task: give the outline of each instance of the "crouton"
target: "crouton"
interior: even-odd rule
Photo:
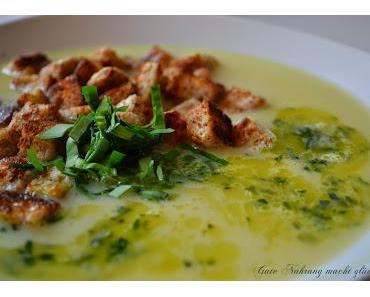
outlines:
[[[158,64],[162,67],[164,68],[164,67],[168,66],[173,59],[172,55],[167,52],[161,48],[157,46],[154,46],[147,55],[143,58],[143,62],[146,63],[146,62],[150,62]]]
[[[217,147],[232,144],[232,124],[230,118],[220,110],[211,102],[207,100],[203,100],[203,102],[190,110],[186,118],[188,133],[194,143],[207,148],[210,147]]]
[[[49,97],[50,102],[56,105],[61,108],[67,108],[71,107],[84,105],[85,103],[81,93],[81,88],[76,78],[72,76],[70,76],[61,80],[48,89],[47,94],[48,99]]]
[[[38,88],[31,92],[26,92],[21,95],[17,100],[17,104],[22,107],[23,106],[27,103],[34,104],[45,104],[49,103],[49,100],[41,90],[41,89]]]
[[[19,92],[31,92],[37,88],[38,88],[40,84],[39,81],[39,75],[35,74],[31,74],[33,75],[22,75],[13,79],[10,84],[10,88]]]
[[[120,69],[116,67],[104,67],[92,75],[87,84],[91,86],[92,85],[97,87],[99,94],[101,94],[124,83],[128,82],[128,77],[125,73],[125,72]]]
[[[110,98],[110,99],[114,105],[118,104],[119,102],[131,95],[135,93],[136,90],[134,85],[130,82],[127,82],[115,88],[109,90],[103,93],[101,96],[102,97],[106,96]]]
[[[43,132],[57,124],[57,122],[51,121],[31,121],[24,123],[21,133],[21,136],[18,142],[19,155],[23,156],[27,156],[27,149],[33,148],[35,151],[39,160],[44,161],[48,161],[53,159],[57,155],[58,149],[58,140],[41,140],[37,137]]]
[[[223,96],[224,92],[224,87],[220,84],[214,82],[209,79],[203,77],[199,77],[189,74],[184,73],[167,80],[167,85],[166,92],[173,98],[180,102],[191,98],[200,99],[207,99],[216,102]],[[175,80],[172,83],[171,80]]]
[[[46,55],[42,53],[39,52],[25,55],[21,55],[12,60],[3,70],[5,74],[13,76],[26,75],[38,74],[43,67],[50,63],[50,61]]]
[[[271,146],[275,138],[271,133],[263,129],[255,122],[249,118],[245,118],[233,127],[233,146],[245,146],[254,149],[258,150],[267,148]]]
[[[205,68],[198,68],[193,71],[193,75],[197,77],[201,77],[206,79],[210,79],[211,77],[211,73],[209,69]]]
[[[118,57],[117,53],[113,50],[109,48],[100,48],[89,56],[89,58],[93,61],[98,63],[104,67],[109,66],[113,66],[124,70],[128,67],[124,60]]]
[[[73,185],[72,181],[70,177],[62,173],[54,167],[50,168],[41,175],[31,181],[27,186],[25,192],[36,196],[42,198],[51,198],[60,199],[65,197],[70,189],[71,189]]]
[[[35,226],[39,225],[45,221],[55,216],[61,205],[57,202],[49,199],[41,199],[29,194],[15,194],[5,191],[0,191],[0,217],[4,220],[10,224],[15,225],[20,225]]]
[[[196,54],[184,58],[182,59],[172,61],[171,65],[176,67],[180,67],[184,72],[192,73],[196,70],[202,68],[212,71],[216,69],[218,65],[218,61],[213,57],[208,55],[200,54]]]
[[[221,100],[219,104],[220,108],[226,111],[231,113],[238,112],[244,112],[253,109],[265,106],[266,104],[266,100],[253,94],[250,91],[241,89],[236,87],[234,87],[226,91],[225,96]]]
[[[57,106],[50,104],[34,104],[26,103],[19,111],[14,114],[12,119],[8,127],[20,133],[24,125],[28,122],[32,121],[36,122],[49,121],[54,121],[57,116]]]
[[[22,168],[16,168],[15,165],[26,165],[27,163],[26,158],[22,156],[11,156],[13,157],[8,157],[0,159],[0,191],[7,191],[13,193],[21,193],[26,187],[31,180],[38,174],[36,170],[31,169],[25,170]]]
[[[80,60],[79,58],[73,58],[62,59],[51,63],[45,67],[40,71],[40,85],[43,91],[47,91],[53,84],[62,79],[72,74],[75,70]]]
[[[149,102],[150,102],[150,99],[151,87],[156,84],[159,83],[160,77],[160,71],[159,64],[157,63],[147,62],[141,67],[139,75],[136,78],[135,82],[136,82],[138,94],[142,97],[144,101]]]
[[[183,102],[175,106],[170,110],[175,111],[177,111],[181,116],[186,117],[189,111],[202,102],[198,99],[192,98],[191,99],[183,101]]]
[[[58,112],[58,117],[62,122],[67,123],[72,123],[81,115],[85,115],[90,113],[91,112],[91,108],[87,105],[81,105],[83,106],[69,107],[71,108],[59,109]]]
[[[3,128],[0,128],[0,159],[6,157],[8,157],[13,156],[17,154],[17,144],[20,136],[20,132],[14,130],[7,127]]]
[[[98,71],[101,67],[99,64],[84,58],[79,61],[79,62],[76,67],[73,74],[76,78],[79,84],[81,85],[85,85],[94,73]]]
[[[183,143],[188,142],[187,125],[186,121],[181,117],[180,113],[174,110],[170,111],[165,112],[165,119],[166,127],[176,130],[172,133],[164,135],[164,139],[166,143],[173,144]]]
[[[141,97],[134,94],[123,100],[117,105],[117,107],[128,106],[127,110],[123,112],[118,112],[117,114],[120,119],[125,122],[130,124],[139,125],[144,125],[151,121],[152,116],[152,112],[151,108]]]
[[[7,126],[11,120],[12,117],[14,113],[17,109],[17,106],[13,105],[1,105],[1,101],[0,103],[0,128],[3,127]]]

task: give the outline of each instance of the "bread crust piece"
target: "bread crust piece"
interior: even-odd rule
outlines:
[[[104,67],[97,72],[92,75],[87,84],[88,85],[97,87],[99,94],[101,94],[105,92],[110,89],[114,88],[124,83],[128,82],[128,77],[125,73],[125,72],[120,69],[116,67],[112,67],[108,66],[110,67]]]
[[[125,70],[128,66],[125,62],[125,60],[120,58],[114,50],[110,48],[104,47],[100,48],[94,52],[89,56],[89,59],[103,66],[104,67],[108,66],[112,66]]]
[[[150,103],[151,93],[151,87],[156,84],[160,83],[161,74],[161,70],[158,63],[147,62],[141,66],[139,74],[134,78],[137,87],[137,91],[138,93],[144,101]]]
[[[47,96],[52,104],[54,104],[61,108],[67,108],[71,107],[84,105],[85,103],[81,93],[81,88],[76,78],[72,76],[68,76],[55,84],[47,90]]]
[[[131,82],[127,82],[115,88],[109,90],[103,93],[101,96],[102,97],[106,96],[110,98],[113,104],[115,105],[136,92],[136,90],[135,86]]]
[[[41,140],[37,137],[43,132],[57,124],[57,122],[53,121],[42,121],[38,122],[34,121],[31,121],[24,124],[21,132],[21,136],[18,142],[19,155],[23,156],[27,156],[27,150],[31,148],[35,150],[37,156],[40,161],[48,161],[53,159],[57,155],[58,149],[58,140]]]
[[[45,104],[49,103],[49,100],[48,99],[42,91],[42,90],[38,88],[31,92],[26,92],[21,95],[17,100],[17,102],[18,106],[22,107],[23,106],[27,103],[34,104]]]
[[[37,52],[32,54],[20,55],[11,61],[3,70],[5,74],[13,76],[26,75],[38,74],[43,67],[50,63],[49,58],[44,54],[40,52]]]
[[[77,106],[68,108],[60,109],[58,111],[58,119],[65,123],[72,123],[81,115],[85,115],[90,113],[91,112],[91,108],[87,105],[83,105],[81,106]]]
[[[232,124],[230,118],[220,110],[213,103],[208,100],[203,100],[201,104],[190,110],[186,118],[187,126],[187,132],[194,143],[207,148],[212,147],[218,147],[232,144]]]
[[[191,109],[192,109],[201,103],[201,101],[197,99],[193,98],[186,100],[183,102],[179,104],[174,106],[171,110],[172,111],[177,111],[181,116],[185,117]]]
[[[11,193],[7,191],[0,191],[0,217],[4,220],[10,224],[16,225],[20,225],[35,226],[39,225],[46,220],[52,218],[56,214],[60,207],[59,203],[53,200],[45,199],[41,199],[29,194],[17,194]]]
[[[0,159],[5,157],[9,157],[17,154],[17,144],[20,136],[20,132],[14,130],[7,127],[3,128],[0,128]]]
[[[123,112],[118,112],[117,115],[121,120],[129,124],[137,125],[141,126],[149,123],[152,117],[152,110],[150,105],[145,101],[141,97],[134,94],[123,100],[117,105],[117,107],[128,106],[127,110]]]
[[[252,93],[251,91],[235,87],[227,90],[224,96],[219,103],[220,108],[226,111],[231,113],[240,112],[244,112],[249,110],[258,108],[262,107],[266,105],[266,100]]]
[[[165,119],[166,127],[176,130],[172,133],[164,135],[164,141],[169,144],[176,145],[180,143],[185,143],[189,141],[189,137],[187,131],[187,124],[186,122],[178,111],[172,110],[173,111],[169,111],[165,112]]]
[[[12,167],[12,164],[21,164],[26,165],[27,163],[26,158],[22,156],[11,156],[13,157],[8,157],[0,159],[0,191],[7,191],[13,193],[21,193],[25,189],[28,184],[38,173],[34,170],[25,170],[21,168],[16,168]]]
[[[101,65],[95,62],[89,60],[85,58],[82,58],[78,63],[75,69],[73,74],[76,78],[79,84],[81,85],[85,85],[94,73],[101,69]]]
[[[266,131],[262,128],[255,122],[249,118],[245,118],[233,127],[233,142],[234,146],[245,146],[254,149],[259,150],[267,148],[271,146],[275,139],[274,135]]]

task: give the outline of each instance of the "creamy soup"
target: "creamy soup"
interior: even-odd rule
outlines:
[[[245,87],[268,100],[269,106],[247,114],[273,132],[278,137],[272,148],[258,153],[241,149],[225,149],[212,152],[229,160],[229,165],[222,167],[204,181],[181,184],[170,190],[174,198],[163,202],[148,201],[132,194],[119,199],[104,197],[88,197],[75,190],[62,203],[63,209],[60,218],[40,227],[17,229],[5,224],[0,224],[0,279],[74,280],[125,279],[143,280],[148,279],[206,279],[214,280],[281,279],[293,277],[288,275],[258,273],[259,267],[282,267],[288,264],[320,265],[334,258],[361,237],[369,228],[370,192],[369,139],[369,110],[346,92],[331,84],[286,66],[242,55],[206,50],[220,61],[221,67],[215,72],[215,79],[229,86]],[[0,94],[4,101],[13,99],[17,96],[8,89],[9,78],[0,75]],[[148,50],[143,47],[121,47],[118,52],[139,57]],[[90,49],[50,53],[52,59],[89,53]],[[200,50],[170,48],[171,52],[179,56],[191,54]],[[236,121],[246,115],[235,115],[232,120]]]

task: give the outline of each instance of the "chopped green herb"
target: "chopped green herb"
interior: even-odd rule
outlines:
[[[125,252],[129,243],[125,238],[120,237],[110,245],[108,252],[108,260],[112,260],[113,259],[119,255]]]
[[[205,158],[218,163],[222,165],[227,165],[228,163],[229,162],[212,154],[202,150],[193,145],[184,145],[183,147],[186,149],[190,150],[192,153],[205,157]]]
[[[39,171],[43,171],[44,170],[44,166],[38,158],[36,153],[34,149],[33,150],[32,148],[27,150],[27,160],[33,167]]]
[[[100,103],[99,97],[98,95],[97,88],[94,86],[83,86],[82,89],[82,94],[86,102],[91,108],[94,112],[97,109]]]
[[[78,118],[69,134],[69,138],[70,137],[78,143],[88,130],[94,119],[91,114],[87,115],[83,115]]]
[[[109,167],[116,167],[116,166],[121,164],[125,158],[126,156],[126,155],[120,152],[113,150],[108,159],[107,164],[106,166]]]
[[[53,139],[63,137],[69,129],[70,130],[73,126],[73,124],[59,124],[57,125],[56,125],[43,132],[38,138],[42,140]]]
[[[116,198],[119,198],[130,190],[133,187],[130,185],[121,185],[117,187],[109,193],[109,196]]]

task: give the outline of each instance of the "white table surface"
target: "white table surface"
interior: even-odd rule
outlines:
[[[285,27],[297,31],[301,31],[322,37],[366,51],[370,53],[370,16],[237,16],[239,17],[252,19],[266,23]],[[16,20],[23,17],[21,16],[0,16],[0,24]]]

